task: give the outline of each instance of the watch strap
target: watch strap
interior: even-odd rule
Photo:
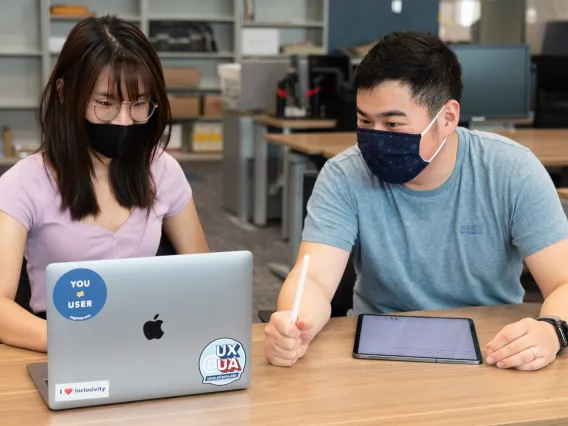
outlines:
[[[557,354],[557,356],[562,354],[568,346],[568,326],[566,322],[561,319],[557,317],[544,316],[536,318],[537,321],[541,321],[546,322],[550,324],[554,327],[558,337],[560,344],[560,349]]]

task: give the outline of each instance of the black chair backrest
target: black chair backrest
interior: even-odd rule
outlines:
[[[568,70],[568,56],[536,56],[532,58],[536,69],[535,105],[534,120],[534,127],[539,128],[568,128],[568,80],[566,77]]]
[[[29,312],[32,312],[30,305],[31,293],[31,288],[27,271],[27,263],[24,257],[22,264],[19,283],[16,294],[15,299],[14,299],[17,304]]]
[[[544,34],[541,52],[545,55],[549,55],[568,56],[568,45],[566,41],[568,38],[568,21],[552,20],[546,24]]]
[[[335,107],[335,112],[336,126],[334,130],[339,132],[356,131],[357,127],[356,100],[356,96],[357,92],[353,85],[343,85],[337,99]]]
[[[27,270],[27,264],[24,257],[22,264],[19,283],[15,298],[15,302],[20,306],[30,312],[32,312],[30,305],[31,293],[31,288]],[[162,235],[156,256],[176,255],[174,247],[163,232]]]
[[[331,303],[331,317],[338,317],[345,316],[348,310],[353,307],[353,291],[356,279],[356,272],[350,259],[347,265],[346,269]],[[305,221],[307,214],[307,207],[308,201],[312,193],[317,177],[317,172],[309,172],[304,175],[303,184],[303,217]]]

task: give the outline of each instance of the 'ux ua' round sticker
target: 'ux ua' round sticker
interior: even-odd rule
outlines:
[[[101,276],[92,270],[84,268],[78,268],[70,271],[66,273],[59,279],[55,285],[53,293],[53,301],[56,309],[62,316],[70,320],[77,321],[82,321],[91,319],[101,311],[105,304],[107,296],[107,288],[105,283]]]

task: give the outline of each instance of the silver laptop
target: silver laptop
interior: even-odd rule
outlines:
[[[47,300],[48,362],[27,365],[28,372],[49,408],[55,410],[159,398],[244,389],[250,385],[252,325],[252,254],[247,251],[50,264],[46,270]]]

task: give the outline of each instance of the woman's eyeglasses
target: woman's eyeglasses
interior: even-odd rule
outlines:
[[[94,111],[95,115],[99,120],[107,122],[113,120],[119,113],[123,104],[128,104],[129,112],[130,116],[134,122],[145,122],[152,116],[158,106],[154,102],[149,100],[129,102],[121,102],[117,100],[108,99],[106,100],[91,100],[90,103],[94,105]]]

